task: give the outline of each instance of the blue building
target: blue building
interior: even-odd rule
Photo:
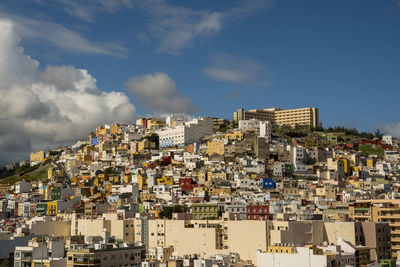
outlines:
[[[94,146],[98,144],[98,142],[97,137],[93,137],[92,140],[92,145],[94,145]]]
[[[269,178],[263,178],[262,185],[263,188],[266,189],[271,189],[276,188],[276,184],[274,180]]]

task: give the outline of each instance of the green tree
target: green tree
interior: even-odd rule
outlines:
[[[374,132],[375,137],[381,139],[383,135],[378,128],[377,130],[376,128],[375,134]]]
[[[219,131],[222,132],[226,132],[228,128],[228,126],[224,123],[223,123],[219,125]]]
[[[153,142],[157,145],[156,146],[157,150],[159,147],[159,137],[156,133],[152,133],[152,134],[145,137],[148,141]]]
[[[172,214],[175,213],[179,213],[184,212],[184,208],[182,206],[176,205],[178,206],[172,206],[166,207],[160,212],[159,217],[161,218],[165,218],[172,219]]]
[[[107,168],[106,168],[104,172],[105,175],[109,175],[113,173],[113,168],[111,167]]]

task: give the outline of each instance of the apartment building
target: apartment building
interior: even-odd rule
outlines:
[[[216,204],[194,204],[191,206],[191,210],[194,219],[217,219],[219,218],[219,214],[218,205]]]
[[[148,246],[153,247],[162,246],[166,247],[173,246],[176,256],[192,255],[196,254],[201,256],[208,257],[219,254],[238,253],[242,260],[250,260],[256,264],[257,252],[258,249],[263,250],[267,250],[267,221],[247,220],[230,221],[218,220],[167,220],[157,219],[148,221]]]
[[[238,122],[241,120],[247,120],[254,119],[262,121],[269,121],[274,124],[279,125],[284,125],[292,127],[300,126],[317,127],[319,124],[319,115],[318,108],[312,107],[307,108],[291,109],[284,110],[277,108],[271,108],[259,110],[255,109],[246,111],[243,109],[238,109],[234,114],[234,121]]]
[[[388,251],[391,247],[392,253],[392,257],[396,257],[400,256],[400,199],[385,199],[381,200],[375,199],[372,200],[358,201],[350,205],[349,206],[349,215],[351,219],[357,222],[383,222],[389,224],[390,232],[390,240],[385,240]]]
[[[114,247],[108,245],[102,244],[98,244],[98,246],[91,248],[81,248],[69,250],[67,253],[67,267],[86,266],[100,267],[123,266],[139,266],[141,262],[145,255],[145,251],[143,247],[128,246]]]
[[[192,143],[199,142],[206,136],[212,135],[213,131],[213,119],[209,117],[205,117],[201,118],[196,118],[192,120],[187,122],[183,125],[178,126],[174,127],[169,127],[156,131],[159,137],[160,147],[167,147],[184,145]]]
[[[305,267],[311,266],[314,267],[321,266],[325,266],[330,267],[337,266],[338,259],[335,254],[329,253],[324,253],[323,250],[318,248],[314,246],[300,247],[291,246],[286,244],[284,244],[277,246],[269,246],[267,251],[257,253],[257,266],[262,267],[292,266]]]

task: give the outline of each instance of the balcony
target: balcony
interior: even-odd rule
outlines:
[[[368,211],[368,213],[358,213],[354,214],[355,219],[357,217],[359,217],[367,218],[371,217],[371,215]]]
[[[393,215],[389,214],[384,214],[380,215],[381,218],[394,219],[399,219],[400,221],[400,214],[391,214]]]
[[[400,208],[380,208],[380,211],[390,211],[388,212],[392,211],[396,211],[400,212]]]
[[[79,260],[73,261],[73,265],[80,265],[84,266],[82,265],[89,266],[98,266],[96,265],[100,266],[101,261],[98,259],[94,260]]]
[[[395,251],[400,251],[400,245],[392,245],[391,249],[392,247],[392,252]]]

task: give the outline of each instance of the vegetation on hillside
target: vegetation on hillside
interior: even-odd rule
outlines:
[[[363,156],[367,157],[371,155],[377,155],[383,157],[384,155],[384,151],[381,147],[377,146],[375,146],[368,144],[361,144],[359,147],[360,152],[361,150],[362,156]]]
[[[47,159],[44,163],[33,166],[32,167],[27,164],[24,165],[18,169],[17,170],[15,174],[0,180],[0,184],[14,184],[19,181],[25,180],[26,181],[33,181],[42,180],[47,178],[47,171],[49,167],[51,161]]]

